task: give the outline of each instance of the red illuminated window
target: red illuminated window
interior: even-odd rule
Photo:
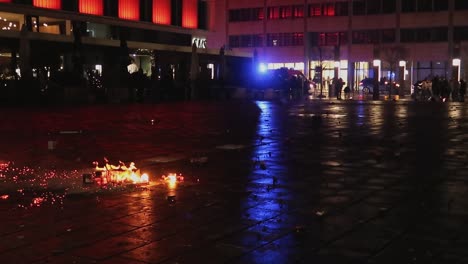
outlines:
[[[0,3],[10,3],[13,1],[11,0],[0,0]]]
[[[153,23],[168,25],[172,24],[171,23],[171,0],[153,0],[153,7],[152,5],[153,11],[153,17],[152,19]]]
[[[323,15],[326,16],[335,16],[335,7],[333,3],[329,4],[325,4],[323,8]]]
[[[288,19],[292,17],[292,10],[291,6],[281,6],[279,9],[280,18],[283,19]]]
[[[262,8],[256,8],[253,10],[255,15],[254,16],[255,19],[258,20],[263,20],[264,18],[264,9]]]
[[[279,11],[279,7],[269,7],[268,10],[268,19],[279,19],[280,15]]]
[[[182,27],[191,28],[197,28],[198,26],[198,1],[196,0],[183,0],[182,13]]]
[[[321,8],[321,4],[312,4],[310,5],[309,6],[309,16],[320,16],[322,15]]]
[[[138,0],[118,0],[118,14],[119,18],[129,20],[139,20],[140,18],[140,1]]]
[[[79,3],[79,12],[85,14],[99,15],[103,15],[104,11],[103,0],[80,0]]]
[[[61,9],[61,0],[33,0],[33,6],[37,7],[53,9]]]
[[[296,18],[300,18],[304,17],[304,6],[300,5],[295,5],[297,6],[293,6],[293,17]]]

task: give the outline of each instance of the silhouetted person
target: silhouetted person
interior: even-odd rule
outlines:
[[[375,78],[373,81],[373,100],[379,100],[380,94],[379,85],[379,81]]]
[[[460,91],[459,89],[460,97],[460,101],[463,102],[464,102],[465,95],[466,93],[467,85],[466,81],[462,79],[460,82]]]
[[[344,84],[342,77],[341,79],[340,77],[337,81],[335,88],[336,95],[338,100],[341,100],[342,91]]]

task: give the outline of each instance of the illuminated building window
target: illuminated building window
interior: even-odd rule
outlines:
[[[313,45],[322,46],[332,46],[343,45],[347,44],[347,33],[345,32],[313,32],[311,36]]]
[[[263,20],[265,16],[264,13],[264,9],[262,8],[257,8],[253,9],[254,15],[255,13],[254,17],[257,19],[255,20]]]
[[[304,6],[302,5],[296,5],[292,7],[293,9],[293,17],[296,18],[303,18],[304,16]]]
[[[268,19],[278,19],[280,18],[279,7],[269,7],[268,10]]]
[[[38,7],[52,9],[61,9],[61,0],[33,0],[33,6]]]
[[[104,13],[104,9],[103,0],[80,0],[79,3],[79,12],[85,14],[99,15],[103,15]]]
[[[325,4],[323,7],[323,15],[326,16],[335,16],[335,7],[334,3],[329,3],[331,4]]]
[[[138,21],[140,18],[140,4],[139,0],[118,0],[118,17],[122,19],[130,20],[134,20]]]
[[[153,11],[153,17],[152,19],[153,23],[159,24],[170,25],[171,23],[171,0],[153,0],[153,7],[152,5]]]
[[[182,27],[189,28],[194,28],[194,29],[198,27],[198,1],[196,0],[183,0],[182,9]]]
[[[288,19],[292,17],[292,10],[291,6],[283,6],[279,7],[279,18],[284,19]]]
[[[20,31],[21,27],[21,22],[24,18],[22,15],[18,14],[6,13],[2,13],[0,17],[0,30],[5,31]]]

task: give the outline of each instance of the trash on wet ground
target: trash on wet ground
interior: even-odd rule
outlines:
[[[190,159],[190,163],[194,164],[203,165],[201,164],[206,164],[208,161],[208,157],[202,156],[204,157],[194,157]]]
[[[325,161],[327,162],[323,162],[322,164],[328,166],[336,167],[341,166],[341,163],[340,163],[336,161]]]
[[[186,156],[181,154],[174,154],[170,155],[163,155],[155,157],[150,158],[145,160],[145,162],[154,163],[169,163],[179,161],[186,159]]]
[[[237,144],[228,144],[224,145],[218,146],[215,148],[219,149],[226,150],[236,150],[246,148],[246,146],[245,145]]]
[[[325,215],[326,212],[324,211],[316,211],[316,215],[320,217]]]

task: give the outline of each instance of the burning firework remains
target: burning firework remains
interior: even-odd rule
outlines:
[[[120,161],[118,165],[114,165],[110,164],[108,159],[104,157],[104,165],[100,167],[97,161],[93,162],[94,167],[94,171],[90,174],[83,174],[83,182],[89,184],[95,183],[101,186],[106,185],[110,183],[117,184],[127,183],[140,184],[149,184],[149,177],[147,173],[142,174],[136,166],[134,162],[130,162],[127,166],[124,162]]]
[[[110,192],[122,190],[131,190],[126,187],[147,188],[151,187],[148,174],[141,172],[134,162],[119,162],[118,165],[111,165],[106,157],[103,163],[93,162],[93,165],[84,170],[67,170],[63,171],[44,168],[19,167],[14,165],[13,162],[0,161],[0,203],[16,203],[18,208],[28,209],[45,205],[52,205],[63,206],[65,197],[72,194]],[[159,177],[153,177],[152,182],[156,185],[160,182],[167,186],[169,202],[175,202],[175,193],[178,183],[184,182],[184,175],[177,173],[170,173]]]

